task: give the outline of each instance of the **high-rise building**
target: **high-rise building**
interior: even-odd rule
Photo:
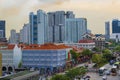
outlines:
[[[74,18],[74,15],[72,11],[67,11],[65,14],[65,11],[58,11],[54,12],[49,12],[48,15],[48,19],[49,33],[49,42],[58,42],[56,43],[60,42],[64,42],[65,40],[65,34],[64,36],[65,32],[65,19],[68,18]]]
[[[67,11],[66,14],[66,18],[75,18],[75,16],[73,12],[74,11]]]
[[[112,22],[112,33],[120,33],[120,21],[118,19],[114,19]]]
[[[107,41],[110,37],[110,23],[109,22],[105,22],[105,38]]]
[[[38,10],[37,13],[37,26],[38,36],[37,34],[38,40],[38,44],[43,44],[47,42],[48,42],[48,29],[49,31],[48,26],[48,19],[47,14],[43,11],[42,10]]]
[[[5,21],[4,20],[0,20],[0,38],[6,38],[6,34]]]
[[[15,44],[16,42],[16,30],[12,29],[10,32],[10,43]]]
[[[28,24],[24,24],[23,29],[20,30],[20,42],[24,43],[29,44],[30,36],[30,25]]]
[[[32,11],[29,16],[30,29],[30,43],[33,44],[37,44],[37,15],[34,15],[34,13]]]
[[[18,44],[20,41],[20,33],[16,33],[16,30],[12,29],[10,32],[10,36],[9,41],[10,44]]]
[[[47,30],[48,26],[47,16],[45,12],[41,10],[38,10],[36,16],[32,11],[29,16],[30,30],[30,43],[33,44],[45,44],[43,43],[47,42],[47,37],[48,31],[47,33],[48,28]]]
[[[87,31],[87,19],[85,18],[74,18],[72,19],[66,19],[65,32],[65,42],[72,42],[76,43],[80,40],[82,39],[82,35],[86,33]]]
[[[20,43],[20,33],[16,33],[16,40],[17,44]]]
[[[87,29],[87,33],[91,33],[91,30],[89,29]]]

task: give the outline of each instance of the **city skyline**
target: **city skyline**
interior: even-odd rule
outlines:
[[[92,0],[84,0],[86,1],[80,0],[24,0],[0,0],[0,19],[2,20],[6,20],[6,26],[7,32],[6,30],[7,38],[8,38],[10,34],[10,30],[12,29],[16,29],[18,31],[23,27],[24,23],[28,23],[28,16],[30,12],[34,12],[39,9],[41,9],[45,11],[46,13],[49,12],[62,10],[67,11],[73,11],[76,17],[82,17],[87,18],[88,24],[88,29],[91,29],[93,33],[103,33],[103,35],[105,31],[104,28],[105,25],[104,24],[105,21],[110,21],[115,18],[120,18],[120,11],[118,11],[120,6],[120,1],[118,0],[98,0],[100,1]],[[69,6],[66,5],[70,4],[69,5]]]

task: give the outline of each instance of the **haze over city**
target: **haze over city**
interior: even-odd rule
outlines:
[[[16,29],[18,31],[23,27],[24,23],[28,22],[28,17],[30,12],[34,12],[39,9],[41,9],[47,12],[52,11],[63,10],[68,11],[66,10],[73,11],[77,18],[78,17],[83,17],[87,18],[88,24],[88,29],[91,29],[93,33],[104,33],[104,22],[106,21],[110,21],[115,18],[119,18],[120,16],[120,10],[119,12],[120,5],[120,1],[118,0],[0,0],[0,19],[5,20],[6,20],[7,24],[6,29],[7,27],[7,37],[9,37],[10,30],[12,29]]]
[[[0,80],[120,80],[120,9],[120,0],[0,0]]]

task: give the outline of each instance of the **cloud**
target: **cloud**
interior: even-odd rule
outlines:
[[[44,4],[53,4],[60,5],[64,3],[65,2],[69,2],[71,0],[38,0],[38,1],[43,3]]]
[[[120,0],[0,0],[0,19],[5,19],[7,22],[7,31],[8,31],[13,28],[19,30],[21,27],[22,29],[23,24],[28,21],[29,17],[29,12],[35,12],[39,9],[41,9],[47,12],[49,11],[64,10],[69,10],[74,11],[77,17],[86,17],[88,20],[89,25],[87,26],[96,26],[100,28],[102,27],[100,26],[104,27],[104,20],[112,18],[117,16],[119,19],[120,10],[119,12],[120,4]],[[103,29],[101,29],[101,32],[103,32]],[[96,27],[94,30],[95,31]],[[99,30],[100,32],[100,29]]]

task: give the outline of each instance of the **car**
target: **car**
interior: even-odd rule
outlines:
[[[106,75],[110,75],[111,74],[111,70],[109,69],[104,72]]]
[[[99,76],[103,76],[105,71],[106,71],[106,68],[105,67],[101,67],[98,71],[99,72]]]

